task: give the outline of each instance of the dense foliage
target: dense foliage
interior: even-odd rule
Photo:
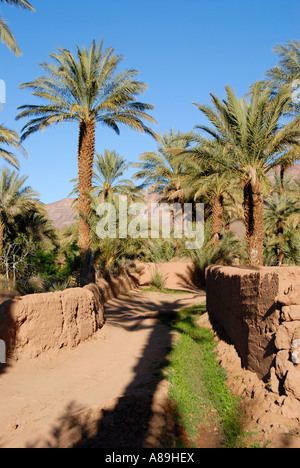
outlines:
[[[122,58],[111,48],[105,50],[102,43],[92,43],[90,49],[78,48],[77,56],[62,48],[51,55],[52,62],[42,64],[44,76],[21,86],[30,89],[44,101],[37,105],[21,106],[18,118],[30,118],[20,138],[16,132],[0,124],[0,158],[17,169],[19,165],[14,150],[25,151],[21,143],[30,134],[62,121],[76,121],[80,126],[79,150],[78,154],[79,174],[73,193],[79,195],[73,207],[78,211],[78,222],[60,232],[53,228],[38,195],[32,188],[25,186],[26,177],[3,166],[0,179],[0,281],[7,288],[16,288],[21,294],[51,290],[85,284],[81,266],[86,262],[82,251],[89,252],[90,267],[96,270],[96,275],[107,277],[131,270],[135,260],[150,262],[170,261],[179,256],[192,259],[199,270],[200,281],[205,282],[205,268],[212,263],[263,265],[300,264],[299,217],[300,208],[299,179],[289,174],[289,168],[299,160],[300,136],[299,104],[294,92],[295,81],[300,79],[300,45],[297,40],[274,48],[279,57],[279,65],[266,72],[266,79],[252,85],[246,97],[238,98],[232,88],[226,86],[226,100],[211,94],[211,105],[196,104],[209,123],[195,128],[185,134],[172,128],[161,135],[156,135],[143,121],[154,122],[147,112],[154,107],[137,101],[136,96],[143,93],[147,86],[136,79],[137,73],[134,69],[117,73],[116,69]],[[149,238],[144,235],[142,224],[137,236],[121,237],[118,228],[114,237],[98,238],[99,205],[110,202],[115,209],[115,220],[119,223],[118,210],[123,196],[131,203],[142,203],[147,207],[152,201],[184,207],[188,203],[205,205],[205,240],[200,250],[187,250],[185,237],[178,237],[173,230],[169,238]],[[106,150],[101,154],[95,151],[95,126],[99,121],[119,132],[120,123],[148,133],[157,139],[157,151],[140,154],[138,163],[133,164],[113,150]],[[14,52],[19,53],[14,38],[0,18],[0,36]],[[28,1],[4,1],[23,8],[32,9]],[[129,169],[137,168],[133,178],[139,185],[126,178]],[[234,235],[232,228],[234,224],[240,226],[240,235]],[[129,213],[126,227],[130,227],[133,218]]]

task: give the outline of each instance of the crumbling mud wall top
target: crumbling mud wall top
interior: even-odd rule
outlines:
[[[122,277],[109,282],[103,280],[86,286],[82,288],[73,288],[60,292],[29,295],[10,299],[0,304],[0,340],[4,341],[10,357],[16,359],[22,356],[28,359],[36,357],[47,351],[65,348],[73,348],[92,337],[96,331],[102,328],[104,323],[104,303],[109,300],[136,287],[138,279],[134,278]]]

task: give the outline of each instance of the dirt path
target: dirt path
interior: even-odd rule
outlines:
[[[168,389],[161,370],[171,345],[173,337],[169,330],[156,317],[158,312],[178,310],[186,306],[203,302],[206,298],[202,293],[172,294],[146,293],[135,291],[126,296],[109,302],[105,306],[106,324],[91,341],[82,344],[74,350],[61,350],[30,361],[21,360],[8,368],[0,377],[0,447],[66,447],[70,446],[85,447],[156,447],[171,444],[175,429],[174,423],[167,410],[166,398]]]

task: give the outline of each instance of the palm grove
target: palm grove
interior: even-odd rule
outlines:
[[[140,100],[148,85],[138,79],[139,72],[134,69],[121,69],[123,57],[111,47],[105,48],[104,42],[93,41],[89,48],[77,46],[76,54],[61,47],[49,55],[50,60],[41,64],[41,75],[19,87],[31,90],[36,102],[20,106],[16,118],[25,122],[20,136],[13,130],[0,125],[0,155],[14,170],[3,167],[0,182],[0,238],[1,278],[17,287],[21,293],[39,289],[39,280],[43,288],[65,287],[72,284],[71,278],[79,271],[81,280],[88,281],[93,278],[94,267],[101,274],[113,274],[135,259],[150,261],[170,260],[175,256],[192,256],[201,273],[210,263],[245,263],[255,266],[263,265],[300,264],[299,221],[299,180],[291,177],[287,169],[299,160],[300,132],[299,100],[295,86],[300,81],[300,43],[296,40],[273,49],[278,56],[278,65],[266,73],[265,80],[252,85],[244,98],[239,98],[230,86],[226,87],[224,100],[212,94],[210,104],[194,103],[207,123],[195,126],[189,133],[175,132],[173,128],[161,135],[156,134],[150,124],[156,124],[151,112],[155,107]],[[78,174],[73,193],[77,194],[78,223],[60,233],[53,229],[37,193],[25,185],[26,177],[18,175],[19,164],[14,150],[26,152],[24,146],[26,139],[50,126],[69,122],[78,125]],[[201,202],[205,204],[205,243],[200,251],[186,251],[183,242],[177,239],[161,240],[126,240],[118,239],[100,240],[95,234],[97,205],[108,200],[117,204],[117,195],[127,195],[132,200],[141,200],[154,193],[156,199],[165,203]],[[140,154],[138,163],[132,164],[112,149],[105,149],[103,154],[97,153],[96,128],[100,124],[109,127],[118,134],[123,126],[151,135],[157,142],[157,151]],[[5,20],[0,14],[0,39],[17,55],[22,54]],[[232,222],[242,221],[245,228],[245,238],[237,237],[232,233]],[[33,11],[32,5],[26,0],[0,0],[5,3]],[[140,185],[124,178],[129,167],[137,168],[134,178]],[[24,284],[24,276],[32,279],[31,285]]]

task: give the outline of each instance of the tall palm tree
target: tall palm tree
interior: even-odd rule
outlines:
[[[273,51],[278,55],[280,59],[277,65],[266,72],[266,85],[272,88],[275,93],[283,86],[288,85],[292,86],[296,85],[299,89],[292,89],[292,92],[295,92],[295,97],[300,97],[300,82],[296,82],[300,79],[300,43],[298,40],[294,40],[282,45],[278,45],[274,47]],[[291,101],[292,110],[299,112],[300,108],[300,99],[295,99]]]
[[[285,155],[285,157],[280,166],[280,174],[281,190],[283,193],[284,189],[284,180],[288,169],[290,169],[293,165],[299,161],[300,157],[300,148],[297,146],[292,146],[289,150]]]
[[[227,169],[238,175],[244,190],[244,213],[248,251],[248,260],[250,265],[258,266],[263,264],[263,246],[264,236],[263,213],[263,190],[269,184],[267,175],[271,169],[281,164],[285,159],[285,155],[292,145],[300,146],[300,116],[283,125],[281,119],[290,104],[291,98],[289,85],[282,87],[274,97],[269,89],[263,90],[260,83],[253,87],[250,101],[237,98],[233,90],[228,86],[226,87],[227,99],[222,101],[212,94],[213,106],[196,104],[201,112],[208,118],[213,127],[202,125],[197,128],[204,130],[223,146],[223,151],[217,158],[219,164],[223,164]]]
[[[4,235],[9,231],[11,227],[16,228],[16,220],[18,216],[25,216],[31,210],[37,211],[38,198],[39,194],[31,189],[31,187],[24,186],[27,179],[26,175],[21,177],[14,171],[10,172],[7,168],[3,168],[0,177],[0,256],[2,255],[4,246]]]
[[[264,217],[266,233],[266,239],[270,245],[272,244],[276,253],[277,263],[279,266],[283,263],[285,255],[285,247],[287,243],[287,231],[292,231],[299,228],[300,214],[300,200],[298,184],[292,177],[285,175],[282,181],[280,174],[275,174],[275,179],[272,185],[272,189],[265,201],[265,210]]]
[[[17,44],[16,40],[8,26],[6,20],[0,15],[0,34],[1,40],[16,56],[20,56],[21,52]],[[34,7],[26,0],[0,0],[3,3],[21,8],[25,10],[34,11]]]
[[[93,192],[104,201],[115,198],[115,195],[125,195],[131,198],[135,196],[141,195],[141,190],[130,180],[123,179],[123,176],[126,171],[132,167],[132,163],[128,163],[123,156],[119,155],[114,151],[105,150],[103,155],[96,153],[93,176]]]
[[[159,139],[160,143],[157,152],[148,152],[144,153],[139,156],[140,161],[134,165],[140,170],[133,175],[136,180],[143,179],[145,186],[151,187],[151,193],[156,193],[160,195],[161,201],[184,204],[185,198],[185,191],[183,185],[183,176],[185,168],[185,160],[184,155],[190,144],[191,140],[190,135],[186,135],[180,132],[175,133],[172,127],[170,132],[164,132]]]
[[[284,263],[299,263],[300,246],[299,241],[299,236],[300,232],[299,221],[300,217],[299,212],[299,201],[295,203],[293,199],[287,195],[282,193],[276,193],[266,200],[265,213],[265,225],[266,229],[265,246],[265,256],[269,263],[270,259],[274,265],[281,265]]]
[[[147,88],[146,84],[137,80],[138,71],[132,69],[117,73],[117,68],[123,57],[115,54],[113,48],[103,49],[103,41],[97,44],[93,41],[89,49],[77,47],[77,58],[69,50],[61,49],[49,55],[55,62],[41,64],[44,75],[31,82],[25,83],[20,87],[33,89],[33,95],[39,97],[45,102],[39,105],[27,105],[20,107],[20,113],[16,119],[27,117],[32,119],[24,126],[22,136],[23,140],[36,131],[43,130],[51,125],[63,122],[77,122],[79,127],[78,166],[79,204],[79,212],[84,214],[79,218],[79,244],[83,258],[90,249],[91,243],[90,234],[90,227],[86,220],[91,215],[91,201],[88,194],[92,188],[93,167],[95,150],[95,134],[96,124],[100,123],[111,128],[118,134],[120,124],[127,126],[155,137],[155,133],[149,127],[144,124],[144,120],[154,123],[154,119],[146,112],[154,106],[137,101],[137,96],[143,93]]]
[[[57,235],[51,221],[48,217],[45,207],[41,202],[37,201],[35,205],[31,208],[26,210],[25,212],[21,212],[15,219],[14,227],[12,227],[12,230],[16,231],[16,234],[21,233],[29,237],[32,242],[37,243],[41,243],[45,244],[48,240],[55,245],[57,244]]]
[[[300,42],[296,40],[280,45],[275,46],[273,50],[275,54],[277,54],[279,58],[279,62],[277,65],[266,72],[266,77],[265,84],[272,89],[272,91],[276,93],[283,86],[287,85],[291,86],[291,91],[293,98],[290,103],[290,107],[287,112],[291,117],[300,112]],[[283,188],[283,181],[286,170],[300,159],[300,153],[299,148],[292,147],[285,162],[281,166],[281,178],[282,190]]]
[[[13,130],[11,130],[0,124],[0,155],[4,160],[12,165],[17,169],[19,168],[19,163],[17,158],[11,151],[6,148],[7,146],[11,146],[20,151],[26,154],[26,152],[20,143],[20,139],[17,133]]]
[[[188,161],[184,177],[187,192],[193,195],[195,201],[203,196],[211,208],[211,243],[217,247],[221,238],[221,232],[224,226],[225,214],[225,204],[235,205],[236,199],[236,186],[237,188],[236,178],[217,162],[217,158],[215,157],[220,149],[215,142],[207,141],[200,138],[200,145],[190,150],[191,157]]]

